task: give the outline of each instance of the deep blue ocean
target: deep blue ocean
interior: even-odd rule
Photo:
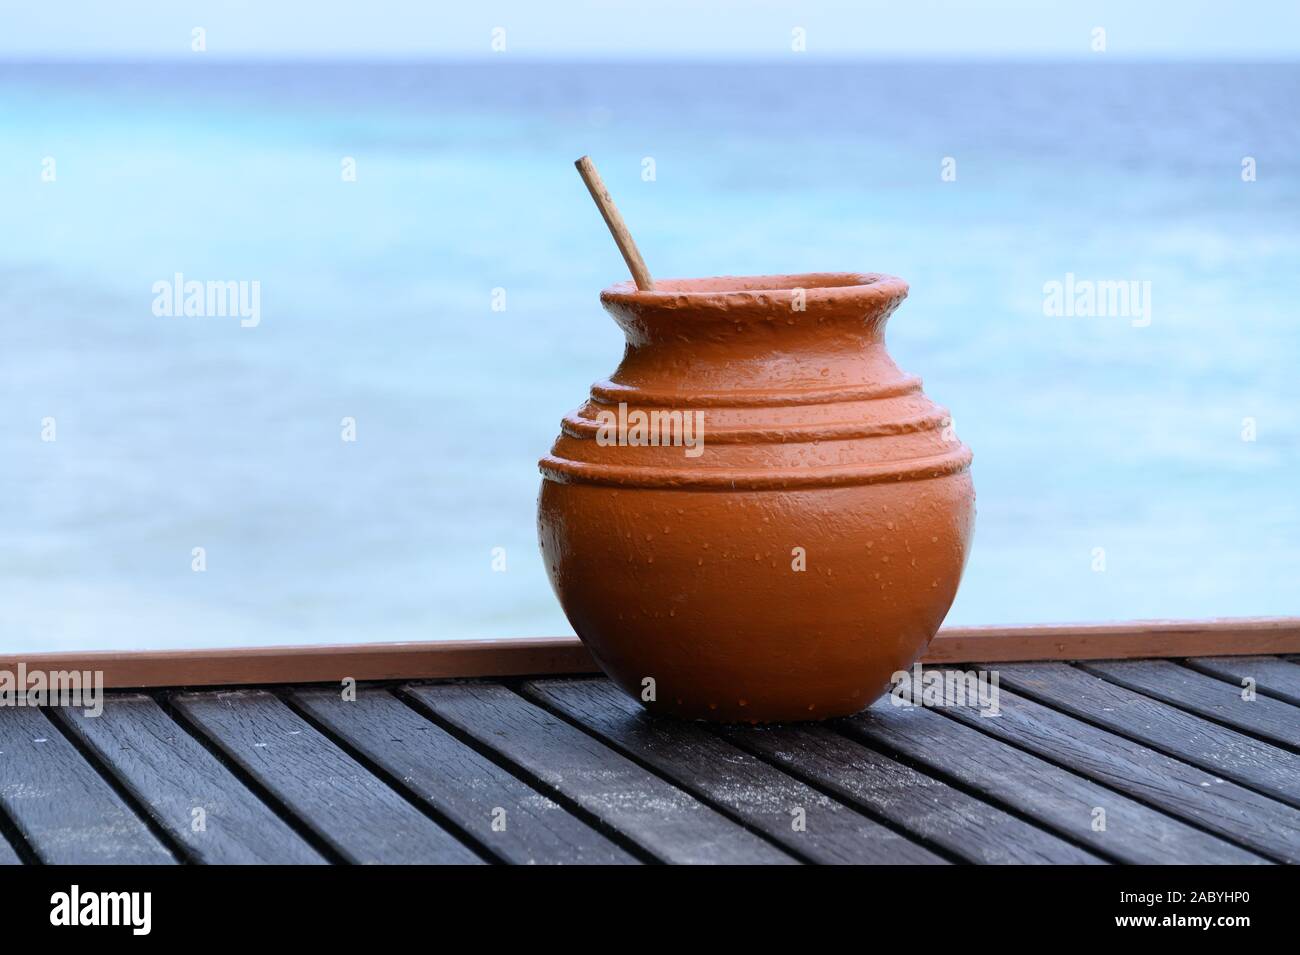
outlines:
[[[0,650],[200,646],[569,634],[546,580],[535,540],[536,462],[591,383],[614,370],[623,342],[596,295],[627,273],[571,164],[592,154],[658,277],[844,270],[896,273],[913,291],[890,323],[890,351],[952,415],[973,454],[979,513],[971,560],[950,624],[1300,614],[1300,66],[1097,63],[1067,64],[663,65],[0,65]],[[259,284],[260,319],[155,315],[154,284],[184,278]],[[1045,315],[1043,286],[1066,278],[1149,283],[1149,318]]]

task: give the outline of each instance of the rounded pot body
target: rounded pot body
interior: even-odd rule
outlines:
[[[654,292],[638,292],[628,282],[602,292],[602,302],[628,336],[624,359],[611,379],[593,385],[591,399],[562,421],[562,433],[540,465],[539,536],[548,574],[570,623],[607,674],[648,708],[689,718],[755,722],[821,719],[858,712],[925,651],[952,603],[967,556],[975,512],[969,450],[956,439],[948,413],[923,395],[919,379],[901,372],[884,349],[884,323],[908,292],[905,282],[885,275],[836,273],[660,281]]]

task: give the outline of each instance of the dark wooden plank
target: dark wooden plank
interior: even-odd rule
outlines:
[[[931,709],[895,707],[886,698],[865,712],[838,724],[857,737],[893,749],[921,765],[959,781],[963,786],[1033,819],[1117,861],[1129,863],[1256,863],[1264,861],[1254,854],[1168,816],[1078,774],[1066,770]],[[1094,812],[1098,808],[1105,810],[1105,831],[1094,831]],[[998,722],[1006,717],[988,717],[984,722]]]
[[[109,694],[100,716],[86,716],[81,709],[61,708],[50,713],[82,741],[116,779],[189,854],[193,861],[214,864],[323,864],[326,860],[245,786],[226,766],[174,721],[152,698],[143,694]]]
[[[1295,748],[1300,748],[1300,708],[1259,694],[1249,702],[1242,699],[1241,688],[1165,660],[1091,662],[1078,664],[1085,670],[1144,694],[1268,740]]]
[[[1277,657],[1261,656],[1245,657],[1209,657],[1191,658],[1185,661],[1186,665],[1206,674],[1232,683],[1241,688],[1245,679],[1249,678],[1255,681],[1257,691],[1296,706],[1300,706],[1300,665]]]
[[[1300,756],[1062,663],[997,664],[1001,685],[1057,709],[1267,794],[1300,808]]]
[[[899,826],[963,861],[985,864],[1099,864],[1103,859],[1013,815],[847,738],[820,724],[782,727],[728,727],[720,730],[729,740],[804,779]]]
[[[505,687],[494,684],[457,684],[449,685],[407,685],[406,692],[428,710],[544,785],[561,800],[578,806],[626,839],[634,842],[661,861],[677,863],[791,863],[798,861],[690,795]]]
[[[0,711],[0,805],[40,861],[51,864],[172,864],[177,859],[55,725],[39,709],[2,707]]]
[[[229,757],[348,861],[359,863],[477,863],[481,859],[269,692],[261,690],[182,693],[172,697],[172,705]]]
[[[827,864],[942,864],[947,861],[908,839],[722,739],[699,724],[653,717],[607,679],[534,680],[524,685],[524,695],[553,709],[597,734],[601,739],[672,780],[676,785],[721,808],[808,861]]]
[[[639,861],[581,820],[412,709],[387,690],[362,687],[353,701],[344,701],[337,689],[294,690],[289,697],[322,725],[402,783],[405,787],[502,861],[517,864],[627,864]]]
[[[1027,750],[1050,761],[1238,843],[1274,860],[1300,862],[1300,810],[1238,785],[1206,771],[1003,689],[1000,694],[1000,715],[994,718],[982,717],[974,707],[948,706],[941,713],[996,738]]]

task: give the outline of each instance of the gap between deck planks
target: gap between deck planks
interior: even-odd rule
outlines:
[[[638,704],[607,680],[531,681],[523,686],[524,696],[556,712],[578,728],[595,734],[597,738],[699,798],[705,799],[734,819],[762,833],[799,858],[818,863],[897,863],[940,864],[947,860],[879,822],[857,812],[698,725],[661,721],[647,716]]]
[[[795,858],[698,799],[497,683],[407,686],[403,689],[422,707],[544,786],[548,795],[570,805],[623,839],[633,842],[658,861],[676,863],[793,863]]]
[[[14,829],[42,862],[53,864],[169,864],[177,861],[173,854],[115,788],[39,708],[5,707],[0,708],[0,807]]]
[[[605,679],[534,681],[524,685],[524,693],[564,712],[575,724],[633,755],[680,784],[763,830],[799,854],[816,861],[937,861],[932,855],[917,860],[917,847],[902,841],[887,828],[958,861],[1001,862],[1096,862],[1093,856],[980,802],[825,730],[814,748],[822,763],[819,771],[780,757],[793,744],[792,734],[814,731],[788,728],[773,730],[710,727],[652,718]],[[802,808],[806,831],[793,831],[791,812]],[[755,742],[755,736],[769,744],[779,740],[774,749]],[[850,806],[864,815],[845,811]]]
[[[178,692],[166,708],[142,694],[114,694],[102,723],[68,711],[0,710],[0,863],[19,860],[10,840],[43,861],[290,861],[717,861],[908,862],[1295,861],[1297,835],[1294,752],[1223,723],[1233,714],[1222,693],[1240,693],[1230,682],[1164,681],[1161,701],[1077,666],[1001,666],[1011,719],[995,729],[973,713],[897,710],[886,703],[841,724],[760,729],[704,726],[652,719],[603,679],[531,680],[514,689],[494,683],[362,687],[356,703],[342,703],[337,688]],[[13,783],[17,752],[36,768],[41,800],[23,799]],[[89,807],[109,810],[113,838],[91,844],[97,833]],[[210,839],[190,828],[195,807],[205,809]],[[1092,712],[1074,698],[1081,688],[1102,705]],[[1091,828],[1096,808],[1108,812],[1105,832]]]
[[[1165,808],[1150,807],[1072,769],[1051,762],[929,708],[898,709],[885,702],[847,721],[848,732],[856,739],[897,752],[925,770],[944,775],[981,797],[1015,812],[1114,861],[1132,864],[1172,863],[1199,864],[1218,862],[1247,863],[1262,861],[1259,856],[1170,816]],[[995,724],[1001,717],[987,719]]]
[[[171,698],[172,705],[238,765],[345,860],[355,863],[480,863],[480,857],[434,819],[423,812],[270,692],[259,690],[238,690],[222,693],[180,693]]]
[[[179,843],[192,861],[225,864],[265,863],[320,864],[327,860],[255,794],[217,757],[147,694],[116,694],[100,715],[92,718],[77,708],[55,708],[49,712],[88,748],[158,824]]]
[[[1300,708],[1261,693],[1249,700],[1243,694],[1243,687],[1166,660],[1084,661],[1078,665],[1084,670],[1173,706],[1292,749],[1300,748]]]
[[[1078,668],[1060,663],[1026,663],[998,666],[1001,685],[1117,735],[1141,743],[1299,808],[1300,804],[1300,755],[1184,710],[1171,706]]]
[[[334,689],[295,689],[288,698],[339,739],[358,749],[368,760],[457,827],[486,854],[502,862],[518,864],[549,863],[635,864],[638,859],[570,812],[412,708],[387,689],[362,687],[353,702],[345,702]],[[485,791],[494,794],[490,805],[483,802]]]
[[[1258,692],[1300,707],[1300,665],[1286,659],[1268,656],[1255,657],[1193,658],[1183,661],[1186,665],[1206,674],[1220,678],[1241,687],[1248,681],[1253,683]]]
[[[1130,798],[1271,860],[1294,863],[1300,860],[1300,810],[1183,761],[1101,729],[1006,690],[1001,695],[1001,716],[994,718],[981,717],[970,707],[949,707],[938,711],[949,719],[977,729],[991,737],[1107,787]],[[1096,803],[1107,811],[1108,824],[1115,814],[1106,802]]]

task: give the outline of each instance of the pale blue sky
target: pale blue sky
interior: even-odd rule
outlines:
[[[475,58],[491,56],[492,28],[505,28],[507,55],[526,59],[779,58],[790,56],[792,29],[805,29],[809,58],[1042,58],[1089,57],[1092,28],[1105,27],[1108,55],[1125,58],[1180,59],[1296,59],[1300,54],[1300,2],[1293,0],[1090,0],[1084,3],[1055,0],[749,0],[656,0],[620,3],[609,0],[463,0],[204,0],[182,3],[171,0],[0,0],[0,59],[96,59],[189,57],[192,28],[205,27],[209,58]]]

